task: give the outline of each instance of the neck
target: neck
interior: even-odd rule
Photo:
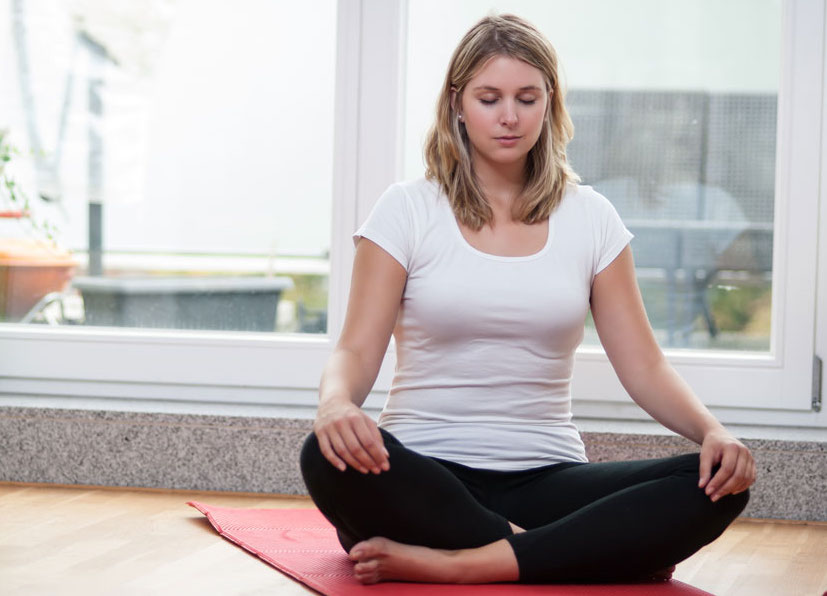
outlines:
[[[525,169],[526,159],[507,164],[493,163],[477,156],[472,156],[475,176],[489,204],[497,212],[509,214],[514,201],[520,195],[525,183]]]

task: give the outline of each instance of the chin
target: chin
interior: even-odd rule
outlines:
[[[528,153],[519,153],[521,154],[502,155],[489,157],[489,161],[493,163],[504,165],[510,165],[521,162],[526,161]]]

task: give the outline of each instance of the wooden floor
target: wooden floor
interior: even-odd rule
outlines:
[[[0,594],[7,596],[94,594],[131,595],[304,595],[313,593],[219,536],[200,513],[184,504],[188,500],[198,500],[220,506],[268,508],[313,506],[308,499],[263,495],[124,489],[109,489],[0,483]],[[769,596],[820,596],[827,588],[827,525],[750,520],[736,522],[721,538],[678,566],[676,578],[718,595]]]

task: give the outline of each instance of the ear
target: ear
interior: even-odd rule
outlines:
[[[451,109],[455,112],[459,112],[457,104],[459,95],[456,87],[451,86],[451,92],[450,101]]]

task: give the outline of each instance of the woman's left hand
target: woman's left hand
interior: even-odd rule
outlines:
[[[702,443],[700,457],[700,475],[699,488],[703,488],[713,502],[728,494],[736,494],[744,491],[754,483],[756,475],[755,463],[749,449],[724,429],[717,429],[707,433]],[[712,469],[716,464],[721,464],[716,474],[710,479]]]

